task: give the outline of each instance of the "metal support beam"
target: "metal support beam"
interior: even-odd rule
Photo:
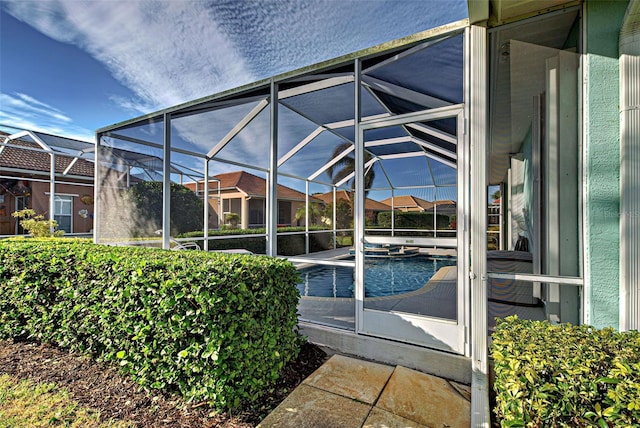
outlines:
[[[67,167],[62,173],[62,175],[67,175],[73,167],[77,162],[79,158],[78,157],[74,157]]]
[[[170,249],[170,225],[171,217],[170,213],[171,179],[171,124],[170,122],[171,118],[170,113],[164,113],[164,120],[163,161],[163,204],[162,227],[162,249]]]
[[[447,101],[418,92],[369,76],[364,76],[363,80],[367,86],[371,88],[410,102],[429,108],[438,108],[452,105],[452,103]]]
[[[50,154],[50,179],[49,212],[49,220],[52,221],[55,219],[55,155],[52,151]],[[54,226],[50,226],[50,233],[53,234],[54,230]]]
[[[277,229],[278,211],[277,188],[278,148],[278,87],[273,78],[270,83],[270,146],[269,167],[266,194],[267,192],[267,205],[266,246],[267,244],[266,253],[270,256],[277,256]]]
[[[237,123],[231,131],[224,137],[222,139],[207,155],[208,158],[215,156],[219,152],[257,116],[270,103],[266,100],[262,100],[242,119]]]
[[[102,180],[101,171],[101,159],[99,147],[101,135],[96,133],[94,144],[95,144],[94,161],[94,186],[93,190],[94,194],[94,208],[93,231],[93,241],[95,244],[99,243],[99,238],[101,235],[101,230],[102,212],[101,205],[103,202],[100,198],[102,185],[101,180]]]
[[[355,178],[353,211],[354,225],[354,239],[353,243],[355,251],[355,270],[354,274],[355,290],[355,316],[356,332],[364,330],[363,320],[360,315],[363,311],[364,307],[364,232],[365,225],[364,218],[364,171],[365,167],[364,162],[364,131],[361,126],[361,81],[362,65],[360,59],[354,59],[355,80],[354,87],[354,117],[356,125],[355,140]]]
[[[319,176],[331,166],[339,162],[343,158],[349,154],[355,149],[353,145],[335,157],[329,162],[324,165],[307,178],[310,180],[315,180]]]
[[[332,215],[333,237],[334,249],[338,248],[337,247],[337,234],[336,232],[337,226],[336,222],[337,218],[336,212],[337,214],[337,208],[336,206],[337,204],[336,185],[332,186],[332,196],[333,206]]]
[[[284,99],[307,93],[321,90],[352,82],[354,79],[352,75],[345,75],[343,76],[333,77],[311,83],[283,91],[279,93],[279,99]]]
[[[281,158],[278,162],[279,167],[309,143],[324,131],[324,127],[318,127],[311,133],[301,141]]]
[[[204,211],[203,216],[204,238],[203,249],[208,252],[209,239],[208,241],[209,233],[209,160],[205,158],[204,163],[204,199],[203,197],[204,205]]]
[[[309,192],[309,183],[308,179],[305,183],[305,254],[309,254],[309,224],[310,215]]]

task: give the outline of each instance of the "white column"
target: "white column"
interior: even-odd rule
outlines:
[[[355,267],[354,277],[355,283],[355,301],[356,305],[355,318],[357,331],[362,331],[364,328],[362,315],[364,308],[364,197],[364,131],[360,126],[361,118],[361,104],[360,100],[361,88],[361,63],[360,59],[354,59],[354,73],[355,77],[354,88],[355,150],[355,170],[354,178],[355,182],[353,200],[354,231]]]
[[[205,157],[204,162],[204,197],[203,199],[204,203],[203,222],[204,226],[204,230],[203,237],[204,235],[203,249],[208,252],[209,222],[209,163],[209,159]],[[196,184],[197,186],[197,179]]]
[[[49,208],[49,220],[52,221],[54,220],[55,212],[55,154],[50,152],[50,185]],[[53,234],[54,230],[53,226],[50,226],[50,233]],[[73,215],[73,209],[72,211],[72,217]],[[73,230],[70,231],[73,232]]]
[[[171,187],[170,189],[171,159],[171,131],[170,114],[165,112],[163,122],[164,130],[163,153],[163,205],[162,228],[162,248],[166,249],[170,248],[170,195]]]
[[[268,256],[277,256],[277,228],[278,212],[277,189],[277,172],[278,152],[277,148],[278,134],[278,86],[272,78],[270,86],[270,159],[267,186],[267,204],[266,221],[267,219],[266,230],[267,235],[266,242],[267,246],[266,250]]]
[[[487,318],[486,263],[486,211],[487,191],[486,187],[487,141],[488,120],[487,115],[487,32],[485,27],[471,25],[467,31],[468,42],[467,71],[469,96],[467,100],[469,111],[470,163],[471,178],[470,182],[471,248],[471,338],[472,378],[472,392],[471,427],[488,427],[490,422],[489,409],[489,391],[487,355],[487,335],[488,331]]]
[[[100,134],[96,134],[94,145],[94,196],[94,203],[93,234],[93,243],[98,244],[101,231],[101,201],[99,197],[101,190],[101,183],[100,164],[101,160],[99,155],[100,147]]]
[[[620,94],[621,110],[620,114],[621,144],[621,187],[620,228],[621,250],[620,283],[620,330],[640,329],[640,267],[637,262],[640,258],[640,196],[638,192],[640,185],[640,78],[640,8],[640,1],[632,0],[628,7],[620,37]]]

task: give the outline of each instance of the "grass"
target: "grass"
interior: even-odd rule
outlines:
[[[36,384],[29,381],[19,380],[7,375],[0,375],[0,428],[19,427],[85,427],[108,428],[127,428],[132,425],[119,421],[102,421],[99,413],[82,407],[70,399],[67,391],[58,388],[53,384]]]

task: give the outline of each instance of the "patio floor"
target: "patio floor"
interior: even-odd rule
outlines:
[[[270,414],[258,426],[263,428],[274,427],[318,428],[403,427],[470,427],[470,387],[400,366],[389,366],[335,354],[328,361],[305,380]]]

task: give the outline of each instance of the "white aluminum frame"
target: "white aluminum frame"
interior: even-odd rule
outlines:
[[[412,338],[393,337],[396,340],[416,341],[424,345],[436,348],[446,345],[446,351],[467,355],[467,316],[466,273],[468,269],[464,257],[459,255],[457,269],[458,277],[456,307],[457,305],[457,320],[445,320],[414,314],[399,314],[390,315],[386,312],[364,308],[364,242],[378,243],[387,242],[402,244],[413,243],[420,245],[437,246],[462,249],[468,246],[468,237],[463,220],[458,228],[456,238],[435,238],[366,236],[364,221],[355,224],[356,269],[355,274],[356,308],[356,332],[363,334],[370,334],[382,337],[392,338],[384,329],[393,328],[386,320],[389,316],[402,318],[408,322],[428,324],[428,333],[437,340],[427,344],[417,335]],[[375,158],[363,165],[365,142],[365,131],[398,125],[405,126],[414,122],[423,122],[452,117],[457,119],[459,141],[463,141],[465,137],[465,104],[457,104],[439,108],[385,118],[380,118],[359,123],[356,135],[356,167],[354,172],[356,181],[356,189],[363,189],[365,169],[376,160]],[[466,159],[467,144],[458,145],[458,164],[452,166],[457,168],[457,186],[459,195],[457,204],[458,216],[463,219],[466,205],[464,188],[467,183],[468,165],[459,161]],[[364,191],[356,191],[356,219],[364,216]],[[377,158],[399,158],[426,155],[422,152],[382,156]]]

